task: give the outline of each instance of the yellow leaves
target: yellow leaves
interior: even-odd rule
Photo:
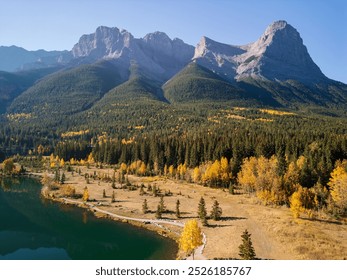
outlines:
[[[127,171],[127,164],[125,163],[121,163],[120,168],[121,171],[124,175]]]
[[[238,174],[238,181],[241,186],[247,191],[245,192],[253,192],[256,190],[257,170],[258,161],[256,157],[251,157],[243,160],[243,164],[242,165],[241,170]]]
[[[328,184],[330,188],[330,193],[333,201],[335,205],[343,211],[347,211],[347,173],[346,169],[347,165],[347,161],[345,161],[340,165],[339,165],[333,170],[331,174],[331,178]]]
[[[73,137],[83,135],[89,133],[89,130],[82,130],[80,131],[73,131],[62,133],[61,136],[62,138]]]
[[[196,220],[189,220],[185,225],[179,241],[179,248],[188,254],[193,253],[195,249],[199,246],[203,244],[202,239],[203,241],[203,238],[201,230]]]
[[[15,166],[14,162],[12,158],[9,158],[4,160],[2,166],[3,164],[3,169],[6,174],[11,174],[15,172]]]
[[[244,160],[242,165],[241,170],[238,175],[238,181],[240,186],[247,192],[252,192],[256,191],[258,197],[264,200],[265,204],[271,203],[272,204],[279,204],[284,202],[285,196],[281,184],[281,177],[277,175],[278,162],[277,158],[273,156],[269,159],[262,156],[258,158],[251,157]]]
[[[187,168],[185,163],[183,164],[179,164],[177,168],[177,174],[179,175],[180,179],[183,179],[187,171]]]
[[[145,163],[143,162],[141,162],[141,164],[138,170],[138,175],[142,175],[141,176],[145,175],[147,171],[147,167]]]
[[[60,167],[64,167],[65,166],[65,162],[64,159],[61,159],[60,161],[60,165],[59,163]]]
[[[231,178],[231,174],[228,159],[222,156],[221,160],[216,160],[211,164],[207,165],[207,166],[206,170],[202,176],[202,181],[204,184],[208,184],[211,186],[219,186],[221,185],[226,186],[228,185]]]
[[[95,161],[91,152],[88,156],[87,161],[89,164],[94,164],[95,162]]]
[[[294,218],[299,218],[301,213],[305,210],[304,209],[301,201],[302,191],[302,187],[300,186],[296,192],[294,192],[290,198],[290,209],[292,213]]]
[[[290,112],[282,111],[267,109],[259,109],[260,112],[265,113],[272,115],[284,116],[289,115],[297,115],[294,113]]]
[[[193,182],[198,183],[200,181],[201,177],[201,173],[199,167],[195,167],[193,171],[193,173],[192,178]]]
[[[172,178],[174,175],[175,170],[173,165],[170,165],[169,168],[168,172],[169,170],[169,174]]]

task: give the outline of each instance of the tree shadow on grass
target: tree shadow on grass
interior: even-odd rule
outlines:
[[[244,217],[221,217],[220,220],[223,221],[228,221],[241,220],[248,219]]]
[[[300,219],[304,220],[313,222],[311,221],[318,221],[316,222],[331,224],[342,225],[342,222],[338,221],[334,221],[324,220],[316,218],[308,218],[307,218],[304,217]]]

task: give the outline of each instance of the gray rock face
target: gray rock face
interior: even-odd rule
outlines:
[[[199,64],[211,70],[217,74],[229,80],[230,81],[234,81],[238,64],[235,58],[244,53],[246,51],[239,47],[225,44],[214,41],[206,37],[202,37],[200,41],[195,49],[195,53],[193,59],[195,61]]]
[[[265,32],[256,42],[242,46],[232,46],[216,42],[204,37],[200,41],[195,50],[194,60],[201,65],[210,69],[231,81],[239,81],[250,77],[256,79],[285,81],[291,79],[300,81],[306,83],[314,83],[327,79],[317,65],[312,60],[297,30],[284,21],[277,21],[270,25]]]
[[[249,46],[247,53],[240,56],[237,60],[241,63],[237,70],[238,76],[235,78],[240,79],[248,76],[265,78],[271,80],[287,80],[292,79],[304,82],[316,82],[325,79],[325,77],[317,65],[312,60],[297,30],[284,21],[277,21],[270,25],[262,36],[254,43]]]
[[[75,58],[81,58],[86,57],[95,60],[103,59],[118,60],[122,60],[125,65],[136,64],[147,71],[151,74],[158,75],[162,78],[168,78],[173,75],[189,62],[193,55],[194,47],[184,43],[182,40],[178,39],[171,40],[164,32],[156,32],[148,34],[143,38],[137,39],[132,36],[129,32],[117,28],[99,27],[95,33],[82,36],[77,44],[72,48],[72,53]]]
[[[96,32],[92,34],[82,36],[77,44],[73,47],[72,52],[74,58],[88,57],[96,60],[104,58],[118,58],[125,54],[123,52],[130,48],[134,40],[133,36],[125,30],[120,30],[117,28],[111,28],[102,26],[97,28]]]

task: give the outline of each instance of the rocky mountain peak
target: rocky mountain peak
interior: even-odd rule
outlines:
[[[109,58],[117,58],[121,56],[124,48],[129,48],[134,37],[128,31],[124,30],[120,30],[115,27],[111,28],[109,27],[101,26],[96,29],[95,33],[84,35],[80,38],[78,43],[72,48],[72,53],[75,58],[80,57],[89,57],[94,59]]]
[[[301,81],[307,83],[315,82],[326,78],[322,73],[318,66],[314,63],[308,52],[298,31],[285,21],[276,21],[267,27],[263,35],[255,42],[249,45],[246,53],[238,58],[240,65],[237,70],[238,75],[237,79],[244,78],[250,76],[254,78],[258,78],[272,80],[287,80],[292,79]]]

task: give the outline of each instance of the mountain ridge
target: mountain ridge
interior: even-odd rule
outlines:
[[[135,38],[128,30],[99,26],[94,33],[81,36],[70,53],[72,60],[59,63],[59,71],[46,77],[43,76],[33,84],[27,84],[9,79],[5,87],[10,89],[14,87],[19,90],[12,94],[13,98],[7,99],[9,90],[0,93],[0,99],[8,100],[2,111],[8,110],[9,113],[35,113],[43,116],[52,112],[59,113],[53,103],[62,98],[74,106],[65,113],[72,114],[86,112],[106,96],[111,104],[113,99],[126,103],[141,98],[151,101],[180,104],[196,101],[203,102],[229,102],[228,104],[243,104],[251,106],[283,107],[293,109],[315,106],[326,108],[346,108],[347,100],[347,85],[327,78],[311,58],[298,31],[285,21],[278,21],[269,25],[265,31],[255,42],[240,46],[220,43],[203,36],[195,48],[177,38],[173,39],[163,32],[149,33],[142,38]],[[43,115],[36,110],[51,108]],[[101,86],[96,89],[86,78]],[[97,90],[96,96],[91,92]],[[63,112],[67,109],[62,107]]]

